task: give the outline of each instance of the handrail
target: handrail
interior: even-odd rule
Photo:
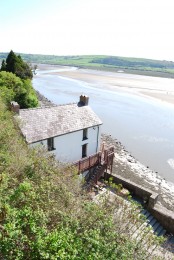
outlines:
[[[99,152],[97,153],[92,155],[88,157],[82,159],[73,163],[72,166],[77,167],[77,169],[79,173],[88,169],[100,163],[101,161],[101,152]]]
[[[90,155],[92,156],[87,157],[73,163],[72,162],[72,166],[76,167],[78,172],[79,173],[80,173],[91,168],[92,167],[102,163],[107,165],[106,168],[106,172],[109,168],[112,173],[112,167],[114,155],[114,147],[109,147],[106,151],[104,148],[103,152],[104,153],[100,152]]]

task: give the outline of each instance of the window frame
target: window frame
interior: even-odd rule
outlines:
[[[88,138],[88,128],[84,128],[83,131],[82,141],[89,139]]]
[[[50,151],[55,150],[54,145],[54,139],[55,138],[51,137],[47,139],[47,145],[48,151]]]
[[[82,158],[88,157],[87,156],[87,145],[89,144],[83,144],[82,147]]]

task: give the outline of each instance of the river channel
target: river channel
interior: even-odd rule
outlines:
[[[120,90],[114,90],[107,88],[101,88],[94,82],[86,82],[81,80],[77,80],[66,77],[63,77],[57,74],[53,74],[52,72],[59,71],[59,69],[50,69],[46,70],[38,70],[36,75],[33,79],[33,87],[50,100],[56,104],[63,104],[67,103],[78,102],[79,97],[82,93],[89,95],[89,104],[95,112],[96,112],[103,122],[102,131],[104,133],[110,134],[113,138],[117,138],[135,158],[145,165],[149,167],[167,180],[174,182],[174,106],[170,106],[164,103],[162,105],[160,102]],[[73,70],[77,68],[65,68],[65,70],[69,69]]]

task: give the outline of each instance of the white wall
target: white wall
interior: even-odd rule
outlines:
[[[94,154],[99,151],[100,141],[101,130],[101,126],[98,126],[94,127],[88,128],[88,136],[87,134],[88,139],[82,141],[83,137],[83,130],[56,137],[54,139],[54,144],[55,150],[51,151],[51,153],[54,153],[56,157],[59,161],[66,162],[74,162],[80,160],[82,157],[82,145],[87,144],[87,156]],[[43,140],[42,142],[39,142],[31,144],[32,147],[41,144],[41,143],[47,147],[47,140]]]

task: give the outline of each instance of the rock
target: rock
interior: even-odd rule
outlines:
[[[38,98],[40,107],[50,106],[54,106],[56,104],[53,103],[41,94],[40,92],[36,91],[37,97]]]

